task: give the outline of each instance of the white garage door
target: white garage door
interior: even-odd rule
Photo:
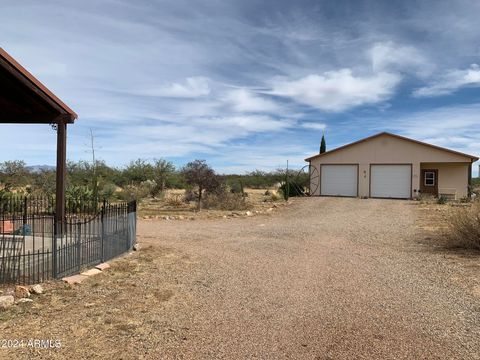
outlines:
[[[321,195],[340,196],[357,196],[357,189],[358,165],[321,165]]]
[[[371,182],[370,186],[371,192],[370,197],[390,198],[411,198],[411,165],[371,165]]]

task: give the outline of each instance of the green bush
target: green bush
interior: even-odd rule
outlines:
[[[230,187],[230,192],[233,193],[240,194],[244,194],[244,190],[242,181],[235,181],[231,183],[230,182],[229,189]]]
[[[440,195],[437,200],[437,204],[446,204],[448,199],[447,198],[446,196],[442,195]]]
[[[115,198],[116,190],[117,188],[115,184],[111,183],[106,183],[108,184],[105,184],[99,193],[101,199],[112,200]]]

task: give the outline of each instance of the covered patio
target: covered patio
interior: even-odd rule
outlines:
[[[52,125],[57,131],[56,180],[55,218],[60,225],[65,218],[66,161],[67,141],[67,124],[73,124],[78,115],[4,50],[0,47],[0,124],[39,124]]]
[[[49,90],[5,51],[0,48],[0,124],[42,124],[55,128],[57,137],[56,164],[56,192],[53,204],[51,197],[37,199],[31,196],[12,196],[0,199],[0,284],[15,283],[37,283],[53,278],[59,278],[80,272],[83,268],[95,265],[118,256],[131,250],[136,238],[136,201],[111,204],[104,201],[99,206],[99,199],[94,198],[95,208],[84,206],[79,213],[67,213],[65,192],[66,186],[66,164],[67,126],[77,120],[77,114]]]

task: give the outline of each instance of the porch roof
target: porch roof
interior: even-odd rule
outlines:
[[[37,79],[8,54],[4,49],[0,48],[0,123],[35,124],[73,123],[78,115],[71,109]]]

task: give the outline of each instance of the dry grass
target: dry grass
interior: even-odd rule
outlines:
[[[249,210],[253,213],[266,213],[272,207],[286,204],[282,197],[273,189],[248,189],[245,189],[246,198],[239,194],[227,193],[220,195],[214,195],[206,196],[203,200],[202,211],[197,211],[197,203],[194,201],[185,201],[185,190],[167,190],[162,199],[146,199],[139,204],[139,216],[142,218],[163,218],[168,216],[171,219],[189,219],[191,220],[201,218],[220,218],[226,216],[245,214],[245,210]]]
[[[448,226],[445,237],[447,246],[449,247],[456,248],[480,250],[480,202],[476,201],[471,207],[458,209],[451,214],[447,219]]]
[[[202,202],[202,206],[207,209],[230,210],[244,210],[248,209],[252,207],[252,205],[248,203],[245,197],[241,194],[238,194],[226,192],[219,194],[211,194],[205,197]]]

